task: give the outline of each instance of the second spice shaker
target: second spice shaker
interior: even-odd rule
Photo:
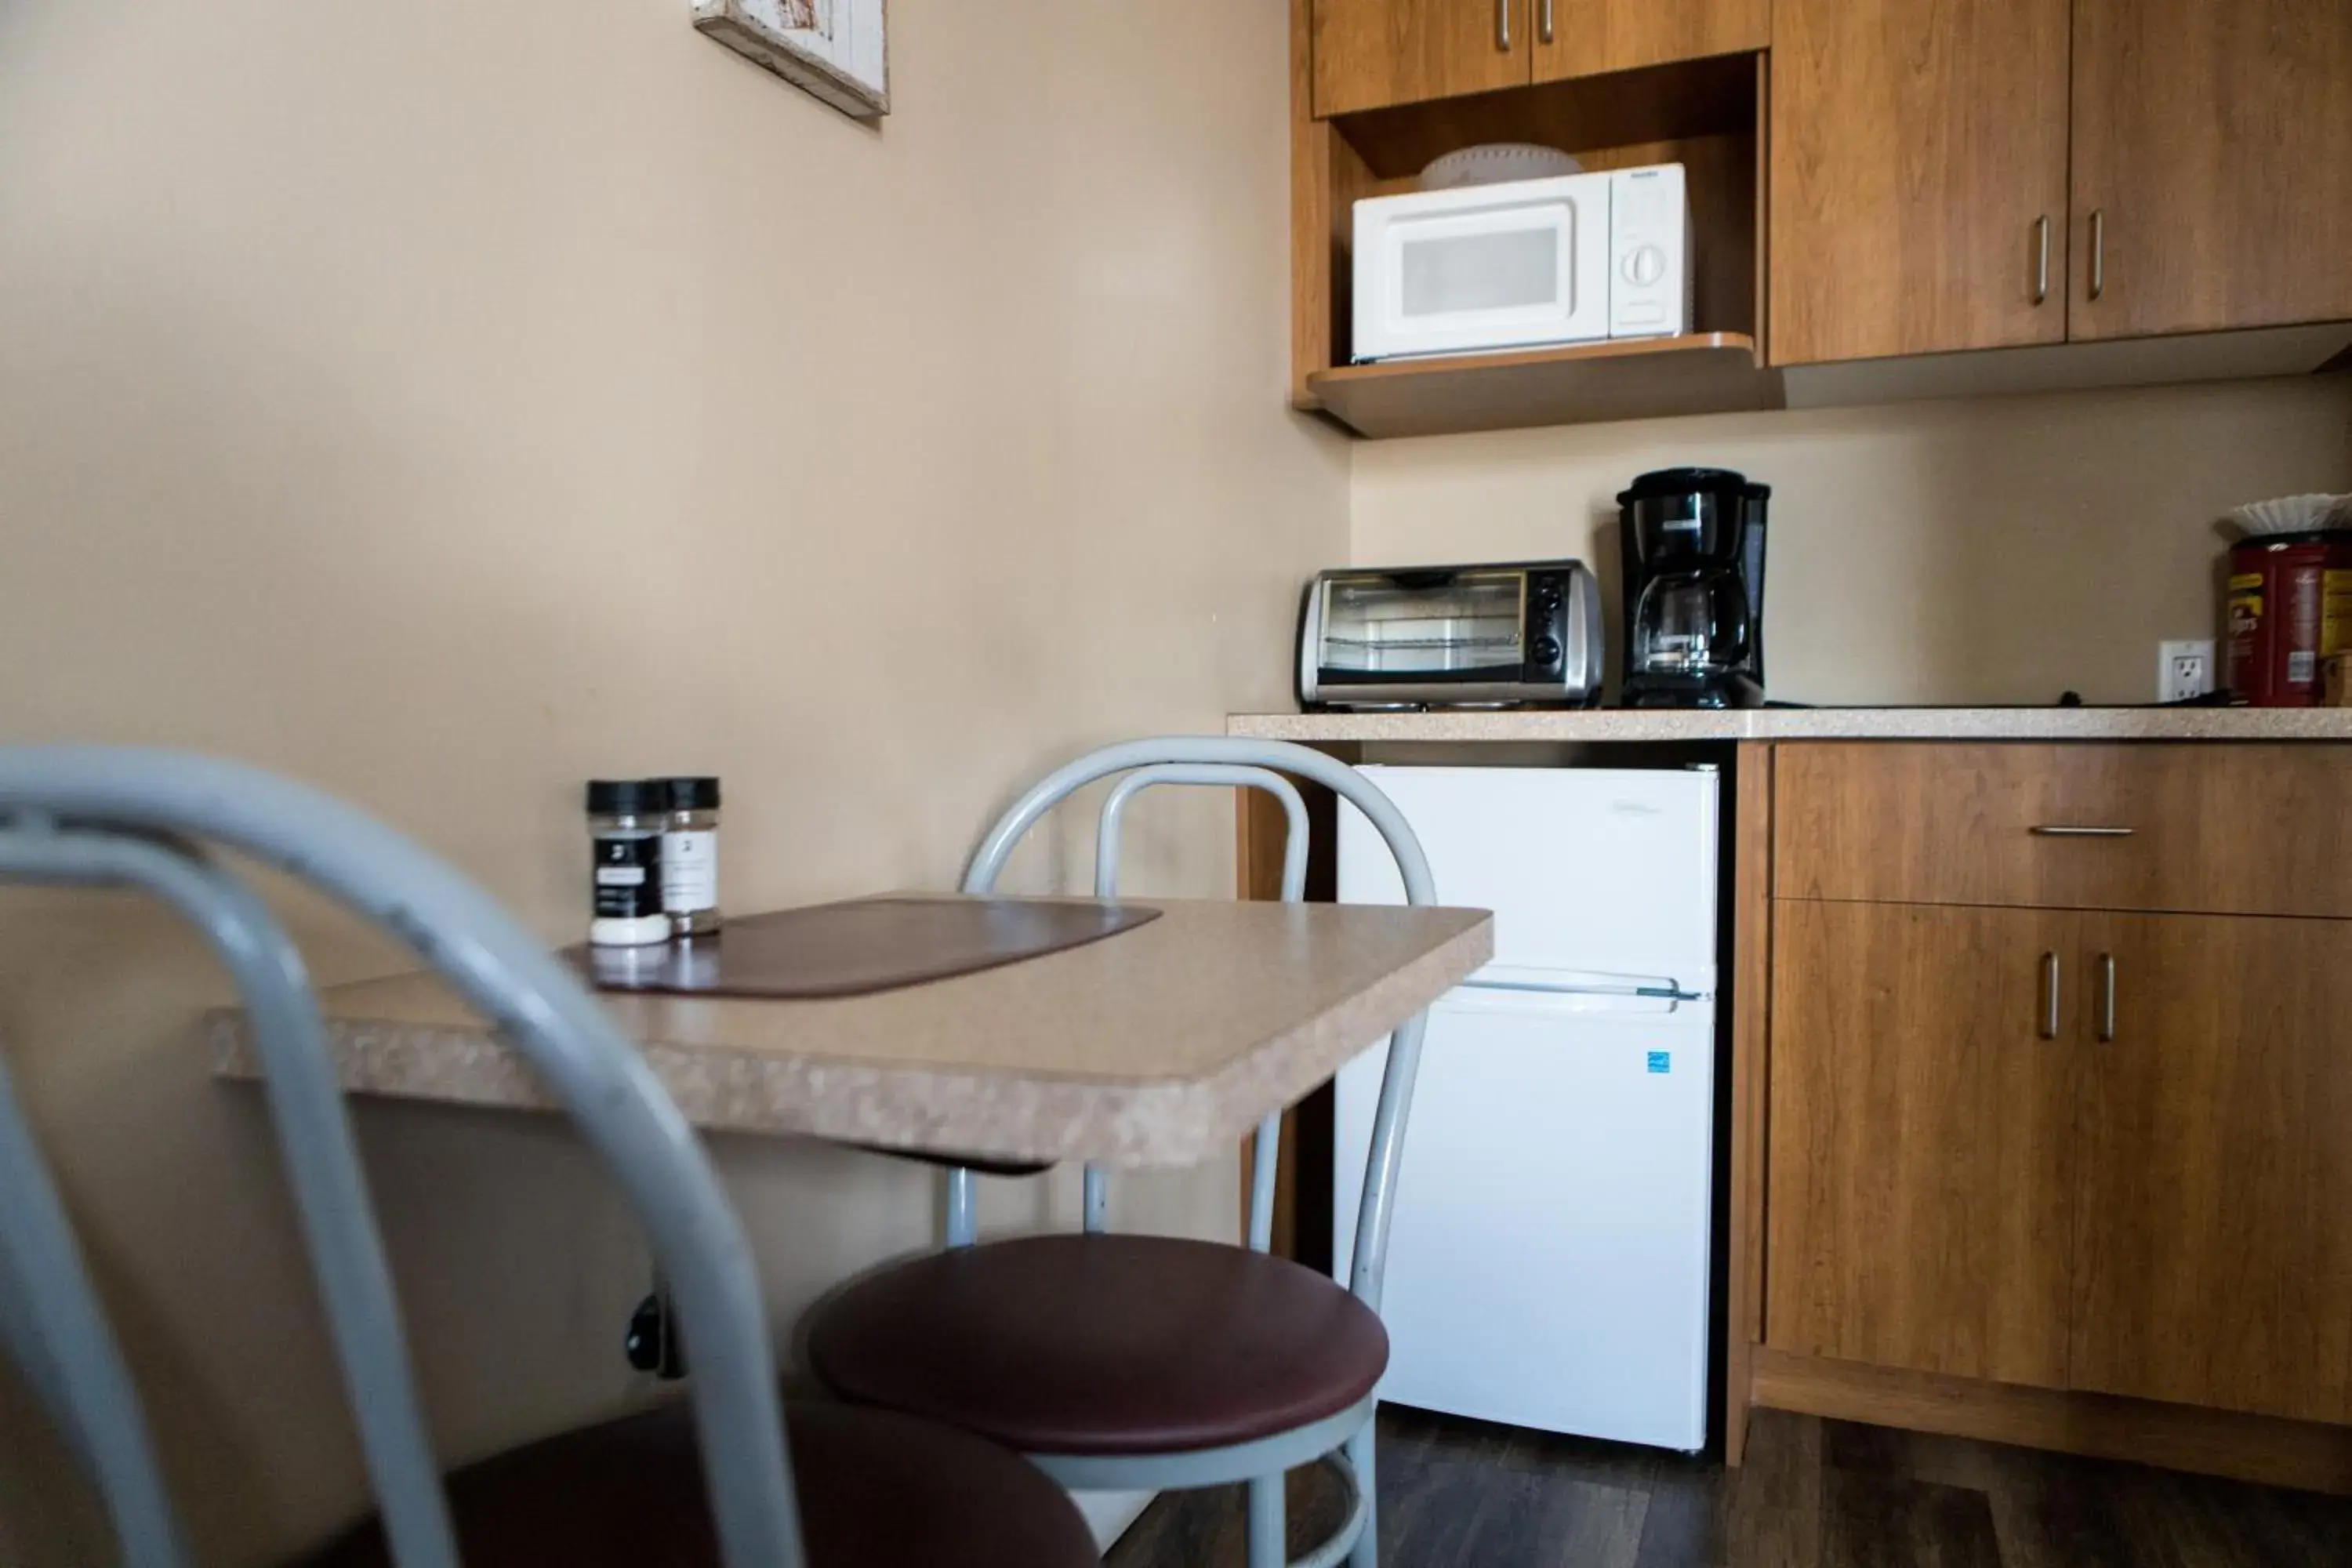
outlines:
[[[666,812],[661,846],[662,902],[675,937],[705,934],[717,931],[720,923],[718,896],[718,836],[720,797],[719,782],[717,777],[672,777],[657,782]]]

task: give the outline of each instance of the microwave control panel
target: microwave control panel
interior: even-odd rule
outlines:
[[[1680,334],[1689,330],[1694,272],[1684,168],[1676,163],[1622,172],[1612,177],[1611,189],[1610,334],[1612,338]]]

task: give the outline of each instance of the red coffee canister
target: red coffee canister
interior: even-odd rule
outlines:
[[[2233,701],[2256,706],[2310,706],[2318,700],[2321,660],[2332,653],[2352,651],[2352,531],[2315,531],[2249,538],[2231,549],[2227,600],[2227,685]]]

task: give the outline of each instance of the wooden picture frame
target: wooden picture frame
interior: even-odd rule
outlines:
[[[690,0],[693,23],[699,31],[854,118],[871,121],[889,113],[887,37],[887,0]]]

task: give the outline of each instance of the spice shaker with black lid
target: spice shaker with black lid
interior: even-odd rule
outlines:
[[[662,900],[674,935],[682,937],[715,932],[720,922],[718,896],[718,836],[720,798],[719,779],[710,776],[680,776],[656,781],[664,792],[665,818],[662,848]]]
[[[585,803],[593,847],[591,943],[601,945],[645,945],[668,940],[671,921],[663,906],[662,832],[667,818],[668,793],[661,781],[593,780],[586,785]]]

